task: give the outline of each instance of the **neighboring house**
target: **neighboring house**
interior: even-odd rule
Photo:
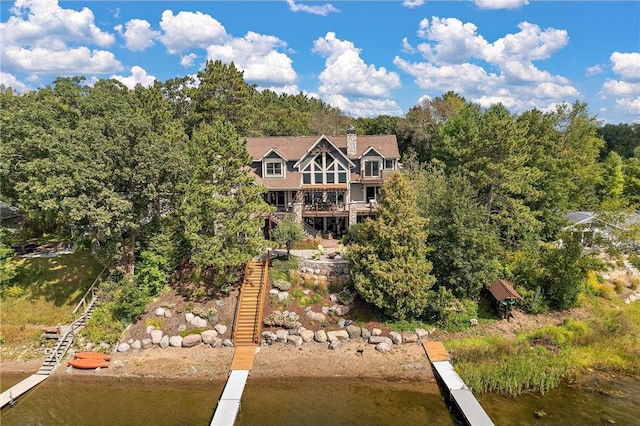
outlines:
[[[344,136],[260,137],[247,138],[247,148],[253,159],[252,170],[257,182],[269,188],[264,199],[280,213],[293,213],[305,226],[307,233],[324,233],[339,237],[345,233],[351,225],[376,214],[376,203],[382,185],[389,174],[400,169],[400,157],[396,135],[368,136],[357,136],[355,129],[351,126]],[[277,220],[278,214],[273,217]]]
[[[3,201],[0,201],[0,221],[2,226],[8,228],[14,228],[18,226],[22,220],[22,214],[20,210]]]
[[[583,245],[588,246],[598,245],[598,241],[602,240],[606,240],[620,246],[637,249],[638,239],[640,235],[640,212],[611,214],[596,213],[592,211],[577,211],[566,213],[565,218],[571,224],[562,229],[563,231],[570,230],[573,232],[580,232]]]

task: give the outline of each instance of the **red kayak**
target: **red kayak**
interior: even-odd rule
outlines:
[[[96,352],[81,352],[74,355],[76,359],[96,359],[101,360],[108,361],[112,358],[110,356],[102,353]]]
[[[92,358],[84,358],[82,359],[76,359],[68,361],[67,364],[79,369],[89,369],[104,368],[108,368],[108,364],[105,360]]]

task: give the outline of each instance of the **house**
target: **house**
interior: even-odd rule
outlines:
[[[569,224],[561,230],[581,233],[581,240],[584,246],[597,246],[600,241],[607,241],[621,247],[626,248],[637,249],[638,241],[638,237],[640,234],[640,211],[616,213],[598,213],[591,211],[574,211],[566,214],[565,217]]]
[[[270,218],[276,220],[284,214],[293,213],[303,224],[306,232],[313,235],[321,233],[339,237],[352,225],[376,214],[376,202],[385,179],[400,168],[400,157],[396,135],[358,136],[351,125],[345,135],[335,136],[265,137],[247,137],[247,149],[252,158],[252,172],[257,182],[269,188],[265,198],[266,202],[274,207],[277,212]]]

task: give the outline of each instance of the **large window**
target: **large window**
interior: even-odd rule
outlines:
[[[265,176],[268,177],[282,177],[283,175],[283,166],[281,161],[267,161],[265,164]]]
[[[365,172],[365,177],[380,177],[380,162],[377,160],[365,160],[364,166]]]
[[[342,184],[347,183],[347,168],[333,157],[330,153],[322,152],[316,155],[302,170],[303,175],[302,180],[303,184],[333,184],[337,182]]]

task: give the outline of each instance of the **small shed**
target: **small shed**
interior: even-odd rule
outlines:
[[[523,302],[525,301],[514,288],[507,282],[503,280],[497,280],[489,286],[489,291],[493,296],[497,303],[497,308],[501,318],[508,319],[513,316],[513,308],[517,303],[518,301]]]

